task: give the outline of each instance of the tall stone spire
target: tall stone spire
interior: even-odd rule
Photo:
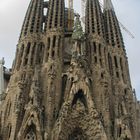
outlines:
[[[113,47],[115,53],[114,53],[112,57],[114,58],[114,68],[110,68],[115,72],[113,72],[116,77],[122,79],[123,82],[126,83],[126,81],[131,88],[130,78],[129,74],[127,58],[125,50],[124,45],[123,39],[121,31],[119,24],[119,22],[115,13],[111,0],[104,0],[104,16],[106,37],[106,42],[112,47]],[[117,51],[120,51],[125,55],[121,56],[120,57],[120,52]]]
[[[133,102],[132,88],[131,85],[127,58],[124,46],[124,44],[121,31],[119,24],[119,22],[115,13],[111,0],[104,0],[104,10],[103,12],[104,16],[104,20],[106,36],[106,43],[107,41],[109,51],[108,52],[108,59],[109,69],[111,76],[112,91],[113,91],[117,98],[113,98],[115,99],[112,105],[118,106],[118,110],[117,107],[113,111],[116,117],[114,118],[114,122],[116,123],[114,128],[114,132],[117,131],[117,126],[119,121],[123,123],[121,125],[122,133],[126,133],[124,132],[123,131],[124,123],[122,118],[123,118],[126,116],[130,116],[132,119],[135,113],[132,113],[132,111],[128,106],[130,105],[126,105],[126,98],[124,98],[125,96],[129,97],[127,98],[128,102]],[[127,136],[128,139],[132,139],[131,136],[135,130],[134,126],[132,129],[128,130],[128,124],[126,123],[125,129],[130,135]],[[127,135],[125,134],[123,134],[119,137],[123,139],[123,135]],[[122,111],[120,111],[120,105],[122,109]],[[135,139],[135,136],[133,136],[133,139]],[[113,136],[117,137],[116,134]],[[129,123],[132,125],[134,125],[130,123],[132,122]]]
[[[91,58],[92,65],[94,65],[94,70],[96,66],[101,65],[99,66],[104,67],[103,65],[104,57],[103,53],[104,53],[105,42],[104,37],[104,26],[103,15],[102,13],[100,4],[98,0],[87,0],[86,4],[85,19],[85,32],[87,36],[89,39],[89,53],[88,53],[90,60]]]
[[[26,36],[28,34],[36,33],[41,32],[42,28],[42,24],[43,12],[43,0],[31,0],[31,1],[28,8],[23,24],[21,32],[20,39],[22,36]]]
[[[42,30],[43,18],[43,0],[31,0],[31,1],[28,8],[25,18],[22,28],[19,41],[17,46],[16,59],[14,69],[18,70],[22,67],[28,66],[32,66],[38,63],[38,62],[40,63],[42,59],[41,57],[43,57],[42,51],[44,48],[44,47],[43,43],[42,43],[40,38]],[[32,36],[32,40],[30,39]],[[39,39],[40,41],[40,42],[38,41]],[[38,57],[39,55],[40,57],[40,58]]]
[[[112,0],[104,0],[104,13],[105,27],[106,35],[107,43],[111,44],[112,46],[123,47],[124,45],[122,36],[120,28],[118,19],[117,18],[114,10],[113,5],[111,1]]]
[[[87,34],[94,34],[103,35],[104,31],[103,24],[103,19],[100,5],[98,0],[87,0],[86,7],[86,17],[85,21],[86,19],[85,26],[85,30]]]
[[[48,60],[49,59],[56,59],[61,57],[63,40],[64,36],[64,13],[65,7],[64,0],[50,0],[49,3],[47,18],[45,23],[45,29],[44,29],[46,33],[45,40],[47,41],[46,44],[47,44],[44,57],[44,60],[45,64]]]
[[[61,79],[62,73],[63,57],[62,53],[64,48],[64,23],[65,19],[64,11],[65,9],[64,0],[50,0],[49,3],[48,11],[44,32],[45,43],[45,47],[43,63],[43,68],[42,66],[43,72],[42,74],[44,79],[43,81],[44,103],[45,108],[45,112],[47,115],[47,121],[48,123],[46,127],[46,128],[49,134],[50,133],[56,119],[57,119],[60,108],[61,100],[62,100],[61,89],[62,77]]]
[[[58,28],[64,28],[64,10],[65,10],[64,6],[65,8],[64,4],[64,0],[50,0],[49,5],[48,17],[46,21],[46,25],[45,30],[47,30],[47,31],[51,29]]]
[[[111,0],[104,0],[104,10],[114,10],[113,4],[112,4]]]

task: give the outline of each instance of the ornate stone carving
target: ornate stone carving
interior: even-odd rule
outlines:
[[[79,15],[76,16],[73,29],[68,26],[73,24],[73,15],[75,15],[74,9],[65,7],[65,0],[31,0],[31,2],[27,12],[17,47],[17,52],[12,71],[12,75],[5,95],[3,92],[7,86],[0,86],[0,100],[3,100],[0,105],[0,135],[2,140],[118,140],[139,140],[140,128],[140,105],[137,101],[135,93],[132,89],[129,75],[127,58],[123,41],[116,15],[111,5],[111,0],[104,0],[106,4],[102,12],[99,1],[99,0],[80,0],[82,1],[86,1],[85,32],[83,32]],[[3,84],[7,77],[6,73],[3,73],[5,69],[3,60],[0,60],[0,78]],[[7,127],[10,123],[11,131],[9,134]],[[106,7],[108,2],[109,8]],[[118,127],[121,131],[118,132]]]
[[[25,137],[25,140],[37,140],[34,132],[32,130],[28,133],[27,134]]]
[[[54,79],[56,76],[56,66],[54,62],[50,62],[49,66],[48,67],[48,76],[52,79]]]

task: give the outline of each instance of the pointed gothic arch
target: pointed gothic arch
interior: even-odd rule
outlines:
[[[88,136],[84,133],[82,129],[78,127],[74,128],[74,129],[70,135],[68,136],[68,140],[88,140]]]
[[[22,126],[19,131],[18,136],[18,140],[42,140],[42,136],[41,132],[42,124],[40,120],[41,120],[39,115],[39,111],[38,113],[37,108],[31,107],[31,109],[26,111],[25,113],[25,117],[24,118],[21,126]]]
[[[88,89],[85,90],[81,88],[75,92],[76,85],[74,85],[70,88],[72,88],[70,92],[71,94],[67,100],[68,101],[65,101],[62,107],[62,109],[59,115],[61,116],[61,120],[59,116],[58,119],[52,132],[52,139],[71,140],[85,140],[94,139],[92,138],[103,140],[107,140],[107,138],[101,121],[97,111],[94,106],[94,103],[92,103],[91,97]],[[96,125],[95,126],[91,131],[90,127],[88,127],[92,124]],[[77,86],[81,87],[80,85]],[[87,106],[87,110],[86,108]]]
[[[68,111],[71,114],[66,113],[68,115],[67,116],[63,116],[62,114],[60,122],[59,120],[58,120],[55,126],[53,131],[52,132],[52,139],[70,140],[85,140],[94,139],[92,138],[103,140],[107,140],[107,138],[101,122],[99,118],[94,118],[98,116],[94,115],[97,113],[96,110],[93,109],[92,111],[92,108],[90,113],[84,113],[80,114],[83,116],[79,117],[75,117],[72,115],[76,113],[71,113]],[[88,127],[92,124],[96,127],[93,127],[91,130],[91,127]],[[63,112],[64,114],[65,114],[65,112]]]
[[[129,125],[127,125],[123,123],[119,125],[118,128],[117,133],[117,137],[122,140],[131,140],[132,137],[131,132],[128,126]]]
[[[36,131],[36,127],[33,123],[28,127],[26,129],[23,137],[24,139],[25,140],[37,140]]]
[[[87,102],[85,97],[84,94],[83,90],[80,89],[74,96],[72,103],[72,107],[73,106],[77,103],[78,100],[83,103],[86,108],[87,108]]]
[[[23,60],[23,66],[26,66],[28,62],[29,58],[30,48],[31,50],[31,45],[32,45],[30,41],[29,43],[28,41],[27,46],[25,50],[25,54]]]

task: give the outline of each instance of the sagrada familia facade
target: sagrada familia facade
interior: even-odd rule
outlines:
[[[85,32],[83,32],[79,16],[77,13],[73,24],[70,29],[69,24],[68,13],[69,9],[65,8],[65,0],[51,0],[47,1],[39,0],[31,0],[30,4],[25,17],[17,47],[15,59],[12,68],[11,76],[6,89],[1,95],[0,112],[0,140],[140,140],[140,104],[136,98],[135,92],[132,88],[130,79],[127,56],[118,20],[115,13],[111,0],[104,0],[103,12],[102,11],[98,0],[87,0],[85,11]],[[2,70],[3,61],[0,61],[0,67]],[[43,13],[45,7],[47,10],[46,14]]]

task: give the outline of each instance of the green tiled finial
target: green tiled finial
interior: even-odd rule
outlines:
[[[81,16],[77,14],[76,17],[74,24],[72,38],[74,40],[83,40],[85,37],[81,24],[80,17]]]

